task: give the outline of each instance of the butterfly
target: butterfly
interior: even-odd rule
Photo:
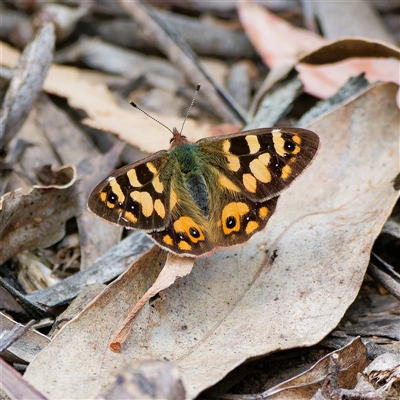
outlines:
[[[88,208],[104,220],[129,228],[143,230],[162,248],[180,256],[197,257],[211,252],[218,247],[226,247],[246,242],[253,235],[264,228],[276,208],[278,197],[312,162],[320,146],[320,141],[317,134],[309,130],[297,128],[261,128],[222,136],[203,138],[193,144],[174,127],[172,131],[171,147],[168,151],[163,150],[119,169],[98,184],[89,196]]]

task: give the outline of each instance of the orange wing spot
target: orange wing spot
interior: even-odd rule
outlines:
[[[177,195],[175,191],[173,190],[171,190],[170,199],[170,211],[171,209],[172,211],[175,206],[177,202]]]
[[[219,177],[219,181],[220,185],[227,189],[237,192],[240,192],[240,188],[239,188],[230,180],[224,175],[222,175]]]
[[[162,182],[160,181],[159,176],[157,176],[153,179],[152,184],[154,188],[157,193],[163,193],[164,189],[164,186]]]
[[[222,227],[224,234],[228,235],[233,232],[237,232],[240,230],[241,222],[241,217],[249,212],[250,210],[249,206],[245,203],[239,202],[232,202],[223,208],[221,219],[222,223]]]
[[[289,166],[291,165],[285,165],[282,169],[281,177],[285,180],[289,178],[291,174],[292,170],[293,169]]]
[[[163,219],[165,218],[165,208],[163,204],[160,199],[156,199],[154,203],[154,208],[157,214]]]
[[[139,181],[137,177],[136,170],[133,168],[126,173],[126,176],[127,174],[131,186],[134,187],[139,187],[143,186]]]
[[[240,164],[239,157],[232,155],[225,155],[225,156],[227,160],[227,166],[230,171],[237,172],[240,168]]]
[[[257,153],[260,149],[260,147],[261,147],[258,139],[257,136],[253,135],[247,135],[245,138],[249,147],[250,153],[248,154],[253,154]]]
[[[104,192],[101,192],[100,195],[100,199],[102,202],[106,202],[107,196],[108,195]]]
[[[131,212],[125,211],[124,213],[124,217],[129,221],[132,223],[136,224],[137,223],[137,219],[133,213]]]
[[[188,243],[185,241],[180,241],[178,244],[179,249],[182,250],[186,250],[188,251],[192,249],[192,246]]]
[[[201,228],[192,218],[186,216],[182,216],[177,220],[173,224],[175,232],[180,232],[185,233],[190,239],[194,243],[205,240],[205,238]]]
[[[111,209],[115,207],[115,204],[108,202],[106,202],[106,206],[109,208],[111,208]]]
[[[284,148],[285,141],[284,140],[282,137],[281,131],[278,129],[276,129],[272,131],[274,147],[276,152],[281,156],[283,156],[288,153],[286,151]]]
[[[257,158],[250,162],[249,166],[251,171],[255,178],[264,183],[267,183],[271,181],[271,175],[267,167]]]
[[[151,195],[147,192],[143,192],[135,191],[130,194],[130,195],[133,200],[141,204],[142,208],[142,212],[145,217],[149,217],[152,215],[154,207],[153,205],[153,201]]]
[[[124,202],[125,198],[125,196],[123,192],[122,191],[121,187],[117,182],[115,178],[112,178],[109,180],[109,184],[113,193],[117,196],[118,200],[120,203]]]
[[[292,154],[296,155],[297,154],[299,153],[301,149],[299,145],[298,147],[297,144],[295,148],[292,152]]]
[[[300,137],[296,135],[295,134],[292,138],[292,140],[296,143],[300,145],[302,141]]]
[[[174,245],[173,244],[173,240],[171,236],[167,234],[163,237],[163,242],[170,246]]]
[[[261,207],[259,210],[259,215],[261,219],[265,219],[268,216],[269,212],[268,208],[266,207]]]
[[[259,226],[259,224],[255,221],[249,221],[246,227],[245,231],[248,235],[255,231]]]
[[[257,189],[257,182],[254,176],[250,174],[244,174],[242,178],[243,179],[243,183],[246,189],[251,193],[255,193]]]

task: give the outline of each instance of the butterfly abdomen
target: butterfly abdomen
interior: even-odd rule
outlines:
[[[198,174],[191,174],[186,177],[185,181],[185,185],[191,196],[193,200],[199,208],[204,217],[208,218],[210,209],[209,204],[209,196],[206,184],[202,175]]]

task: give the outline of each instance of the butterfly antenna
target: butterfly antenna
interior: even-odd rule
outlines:
[[[158,123],[164,127],[170,132],[173,134],[174,134],[172,130],[167,126],[155,118],[153,117],[145,111],[138,106],[132,101],[130,103],[131,107],[132,106],[140,111],[150,118]]]
[[[181,135],[186,121],[191,111],[191,109],[193,105],[197,95],[200,89],[201,85],[199,84],[198,84],[191,103],[188,110],[184,120],[182,124],[182,126],[180,131]]]

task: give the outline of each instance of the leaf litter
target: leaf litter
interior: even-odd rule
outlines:
[[[221,379],[237,366],[250,359],[288,348],[310,345],[319,341],[335,327],[358,292],[367,266],[371,247],[398,196],[392,185],[398,171],[396,164],[396,122],[400,116],[394,104],[395,85],[378,84],[353,97],[344,104],[313,122],[309,127],[321,136],[322,144],[320,155],[301,180],[281,196],[277,211],[265,231],[256,236],[246,245],[219,251],[209,257],[198,260],[191,274],[180,279],[161,292],[169,283],[158,288],[151,287],[166,264],[166,255],[156,248],[147,253],[89,304],[82,312],[64,327],[30,365],[24,377],[48,397],[96,397],[109,383],[116,382],[115,370],[131,364],[133,359],[160,358],[178,366],[188,398],[192,398]],[[110,95],[103,77],[71,67],[52,66],[44,89],[67,98],[71,106],[85,110],[88,116],[84,122],[117,133],[148,152],[158,150],[166,140],[164,132],[158,136],[159,126],[154,129],[155,140],[149,142],[127,132],[139,123],[141,116],[132,120]],[[141,298],[144,306],[134,322],[132,331],[119,354],[111,352],[107,346],[114,333],[132,308]],[[205,137],[210,130],[206,124],[204,131],[188,121],[188,136]],[[7,45],[2,45],[5,64],[12,65],[16,55]],[[71,289],[69,296],[75,296],[85,284],[84,279],[95,280],[82,270],[83,281]],[[142,131],[151,125],[143,120]],[[173,279],[186,274],[173,272]],[[52,301],[45,288],[48,304]],[[151,301],[144,302],[146,292]],[[112,256],[104,261],[112,264]]]

